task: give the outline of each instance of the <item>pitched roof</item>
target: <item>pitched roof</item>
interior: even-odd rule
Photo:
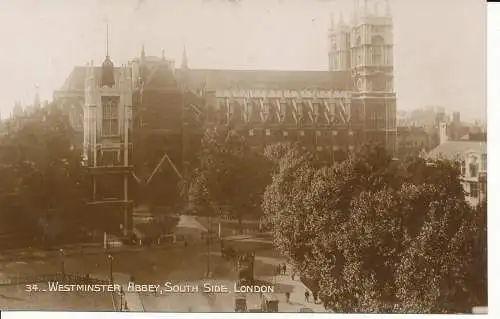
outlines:
[[[190,87],[200,87],[204,81],[207,89],[219,89],[239,87],[246,88],[291,89],[328,89],[347,90],[352,88],[351,73],[339,71],[334,72],[330,71],[295,71],[267,70],[233,70],[211,69],[189,69],[187,70],[177,69],[175,73],[180,74],[186,72],[185,80]]]
[[[144,89],[155,89],[176,88],[177,86],[177,80],[169,65],[167,64],[157,64],[150,72],[145,75],[146,83],[145,81]]]
[[[84,90],[85,86],[86,68],[87,67],[74,67],[72,71],[60,89],[61,91],[80,90]],[[95,69],[98,69],[100,74],[100,67],[95,67]]]
[[[212,69],[176,69],[175,74],[182,77],[188,86],[194,88],[200,88],[204,81],[208,90],[216,89],[237,88],[288,89],[292,90],[305,89],[324,89],[349,90],[352,86],[351,76],[349,72],[337,71],[296,71],[262,70],[234,70]],[[76,66],[60,89],[61,91],[84,90],[86,71],[86,67]],[[166,67],[160,67],[156,71],[152,72],[154,79],[150,82],[153,87],[158,88],[163,85],[172,87],[175,83],[172,72]],[[100,77],[101,71],[101,67],[94,67],[96,76]]]
[[[428,154],[428,158],[434,158],[443,157],[450,160],[463,157],[466,153],[472,151],[481,154],[487,154],[487,147],[485,142],[471,141],[449,141],[442,144],[431,150]]]
[[[481,133],[470,133],[470,132],[460,137],[460,140],[475,141],[481,141],[485,142],[487,139],[487,134],[485,133],[479,132]]]
[[[83,91],[85,88],[85,82],[87,67],[78,66],[74,67],[72,71],[66,80],[63,85],[59,90],[62,91],[73,91],[71,90]],[[100,79],[102,70],[101,67],[93,67],[96,77]],[[120,74],[120,68],[114,67],[114,75],[116,81],[119,78]]]

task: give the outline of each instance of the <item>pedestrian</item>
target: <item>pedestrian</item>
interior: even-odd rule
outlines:
[[[289,303],[290,301],[290,292],[287,292],[285,293],[286,297],[286,302]]]
[[[313,294],[314,303],[317,303],[318,298],[318,294],[317,291],[314,291]]]
[[[283,275],[286,275],[286,264],[284,263],[282,267],[283,273]]]
[[[295,272],[292,272],[291,278],[293,282],[294,279],[295,281]]]
[[[308,302],[309,302],[309,300],[310,294],[308,290],[306,290],[304,294],[305,296],[305,301]]]

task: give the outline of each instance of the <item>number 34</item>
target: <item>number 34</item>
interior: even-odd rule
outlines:
[[[37,289],[39,289],[37,284],[28,284],[24,286],[26,287],[25,288],[26,292],[34,292],[39,290]]]

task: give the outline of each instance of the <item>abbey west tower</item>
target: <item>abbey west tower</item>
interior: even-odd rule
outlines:
[[[351,116],[354,121],[358,120],[363,123],[365,142],[370,143],[383,143],[390,151],[394,152],[396,147],[396,96],[393,85],[393,25],[388,0],[382,1],[372,1],[364,0],[362,4],[355,0],[355,8],[348,24],[345,22],[341,13],[335,18],[332,14],[329,36],[330,43],[329,60],[329,71],[350,71],[353,84],[351,104]]]

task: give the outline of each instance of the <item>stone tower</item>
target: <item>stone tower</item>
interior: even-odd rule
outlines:
[[[84,130],[84,145],[83,150],[85,163],[89,171],[91,192],[88,204],[99,219],[104,231],[128,236],[132,230],[132,202],[129,198],[129,179],[131,175],[130,152],[130,134],[132,111],[132,87],[131,70],[128,66],[115,67],[107,53],[102,68],[94,67],[93,62],[87,65],[85,85]]]
[[[390,152],[394,152],[396,147],[396,98],[393,85],[393,24],[388,0],[383,1],[365,0],[361,4],[356,0],[354,4],[354,11],[351,17],[350,25],[346,26],[340,14],[340,20],[330,28],[330,45],[329,60],[330,71],[350,71],[353,87],[353,94],[351,108],[351,117],[354,123],[363,123],[365,135],[364,140],[368,143],[384,144]]]
[[[335,14],[331,14],[330,22],[329,37],[330,42],[329,59],[329,70],[334,71],[347,71],[351,69],[350,60],[350,31],[349,26],[345,23],[343,17],[341,10],[335,20]]]

